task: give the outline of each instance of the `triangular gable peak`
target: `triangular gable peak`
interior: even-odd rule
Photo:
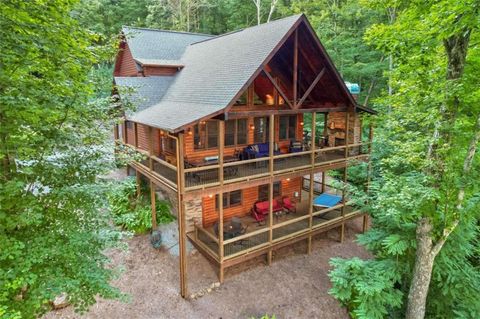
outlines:
[[[239,93],[233,103],[234,107],[240,103],[269,105],[275,108],[308,109],[316,109],[338,107],[354,106],[355,102],[311,26],[303,15],[299,23],[295,25],[281,44],[260,67]]]

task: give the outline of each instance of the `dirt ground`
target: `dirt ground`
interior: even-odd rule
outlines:
[[[350,257],[356,256],[368,258],[368,253],[354,242],[355,234],[361,231],[361,219],[347,223],[346,232],[346,241],[342,244],[338,242],[338,233],[335,229],[314,239],[311,255],[305,255],[306,247],[305,242],[277,251],[271,266],[266,266],[264,258],[259,258],[227,270],[224,284],[201,297],[191,300],[182,299],[179,294],[178,257],[165,250],[156,250],[151,247],[148,236],[139,236],[129,239],[129,251],[115,251],[110,254],[114,265],[124,267],[125,271],[114,284],[130,296],[130,302],[125,303],[100,299],[83,317],[75,314],[70,307],[49,313],[45,318],[200,318],[258,318],[265,314],[275,314],[277,319],[288,318],[349,318],[348,314],[328,292],[331,286],[327,274],[329,268],[328,260],[333,256]],[[218,280],[213,267],[202,255],[195,251],[188,256],[188,285],[190,294],[205,290]]]

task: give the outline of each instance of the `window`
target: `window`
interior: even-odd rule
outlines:
[[[241,205],[242,201],[242,191],[240,190],[236,190],[238,191],[227,192],[223,194],[223,209],[239,205]],[[217,194],[215,198],[215,205],[217,211],[219,208],[219,195]]]
[[[279,139],[282,140],[295,139],[296,131],[297,118],[296,115],[290,115],[288,116],[280,116],[279,123]]]
[[[225,145],[230,146],[246,144],[247,142],[247,119],[238,119],[236,120],[229,120],[225,122]]]
[[[124,122],[126,123],[127,129],[133,129],[134,127],[133,122],[129,121]]]
[[[265,117],[256,117],[258,118],[254,118],[254,143],[261,143],[268,142],[269,134],[269,118]]]
[[[162,136],[161,141],[162,145],[162,149],[166,152],[176,154],[176,140],[170,137],[166,136]]]
[[[194,126],[194,149],[199,149],[216,148],[218,145],[218,121],[206,121],[201,123]]]
[[[258,191],[258,200],[263,201],[265,201],[269,199],[269,185],[267,184],[263,185],[260,185]],[[275,198],[281,196],[281,182],[274,182],[273,185],[273,198]]]

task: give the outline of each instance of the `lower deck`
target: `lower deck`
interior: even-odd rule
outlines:
[[[195,225],[195,230],[186,234],[197,249],[218,267],[220,272],[225,268],[264,254],[270,255],[273,250],[306,239],[310,241],[312,236],[338,227],[342,240],[345,222],[356,217],[366,216],[347,203],[340,203],[330,208],[314,209],[310,215],[309,201],[303,201],[297,204],[296,213],[281,212],[272,216],[271,223],[267,220],[264,224],[259,224],[250,216],[244,216],[240,218],[242,225],[247,228],[244,234],[223,241],[223,248],[214,230],[214,226],[204,228],[199,225]],[[364,218],[364,227],[366,227],[366,218]],[[219,280],[223,279],[222,273]]]

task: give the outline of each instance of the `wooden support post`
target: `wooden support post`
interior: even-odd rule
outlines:
[[[341,229],[340,238],[340,242],[342,243],[344,242],[345,222],[346,199],[346,194],[347,174],[347,163],[345,167],[344,166],[343,179],[344,185],[342,193],[342,203],[343,205],[341,209],[342,219]]]
[[[294,52],[293,57],[294,55],[293,66],[293,107],[296,108],[297,106],[298,85],[298,34],[298,29],[296,29],[294,35]]]
[[[324,139],[326,142],[324,146],[327,146],[325,145],[332,146],[332,145],[328,145],[328,114],[329,113],[324,113],[324,122],[323,135]]]
[[[184,184],[185,179],[184,168],[184,156],[183,151],[184,141],[184,137],[183,133],[179,133],[178,138],[176,138],[177,162],[177,181],[178,219],[179,245],[179,257],[180,279],[180,294],[184,299],[187,295],[187,267],[186,260],[187,256],[186,254],[185,211],[185,205],[183,196],[184,194]]]
[[[116,142],[119,138],[119,127],[118,127],[119,125],[118,124],[114,124],[114,139]]]
[[[326,190],[326,185],[325,187],[326,179],[326,171],[322,171],[321,189],[321,193],[324,193]]]
[[[151,126],[148,126],[148,132],[149,150],[149,170],[152,171],[153,169],[153,161],[152,156],[154,155],[153,144],[153,130]]]
[[[371,160],[369,157],[368,161],[367,172],[367,180],[366,189],[367,195],[369,192],[371,180],[372,167]],[[369,137],[368,154],[370,154],[372,149],[373,133],[373,126],[371,123],[369,126]],[[363,220],[362,231],[363,233],[367,231],[368,227],[368,221],[369,217],[367,213],[363,216]]]
[[[219,271],[219,282],[223,284],[224,278],[224,263],[223,265],[224,257],[224,238],[223,234],[224,224],[223,196],[223,193],[221,190],[218,196],[219,217],[218,226],[218,237],[219,241],[218,246],[218,252],[220,264]],[[219,134],[218,138],[219,150],[218,158],[219,166],[219,177],[220,185],[223,186],[224,178],[223,163],[224,165],[224,147],[225,125],[225,121],[219,121]]]
[[[349,151],[348,147],[349,141],[349,114],[348,109],[345,113],[345,159],[347,159],[349,155]]]
[[[154,230],[157,228],[157,224],[156,205],[156,200],[155,185],[154,183],[150,181],[150,186],[151,204],[152,222],[152,230]]]
[[[137,124],[138,123],[134,122],[134,145],[137,149],[138,147],[138,129]]]
[[[270,179],[269,186],[269,218],[268,222],[269,232],[269,239],[270,247],[271,247],[272,243],[273,239],[273,228],[272,230],[273,222],[273,181],[274,180]],[[269,265],[271,265],[272,259],[272,252],[271,248],[268,250],[267,263]]]
[[[314,175],[313,169],[310,174],[309,195],[309,216],[310,214],[309,221],[309,228],[311,232],[313,225],[313,210],[314,190],[314,179],[315,173]],[[309,254],[311,253],[312,237],[310,234],[308,238],[307,253]]]
[[[273,183],[274,161],[274,142],[275,138],[274,123],[275,118],[272,113],[269,118],[269,170],[270,174],[269,185],[269,219],[268,223],[269,227],[269,240],[270,246],[272,245],[273,237],[273,228],[272,230],[273,224]],[[272,255],[273,253],[270,247],[268,252],[267,261],[268,265],[270,265],[272,261]]]
[[[123,132],[123,142],[126,144],[128,144],[128,136],[127,132],[128,134],[127,127],[127,122],[128,121],[124,120],[122,128]]]
[[[137,171],[139,170],[135,170],[136,174],[136,193],[137,197],[140,197],[141,195],[141,176],[139,172]]]
[[[311,163],[313,169],[315,165],[315,151],[316,147],[315,143],[316,135],[316,112],[313,112],[311,118],[312,121],[311,126],[311,135],[312,139],[311,148]]]

